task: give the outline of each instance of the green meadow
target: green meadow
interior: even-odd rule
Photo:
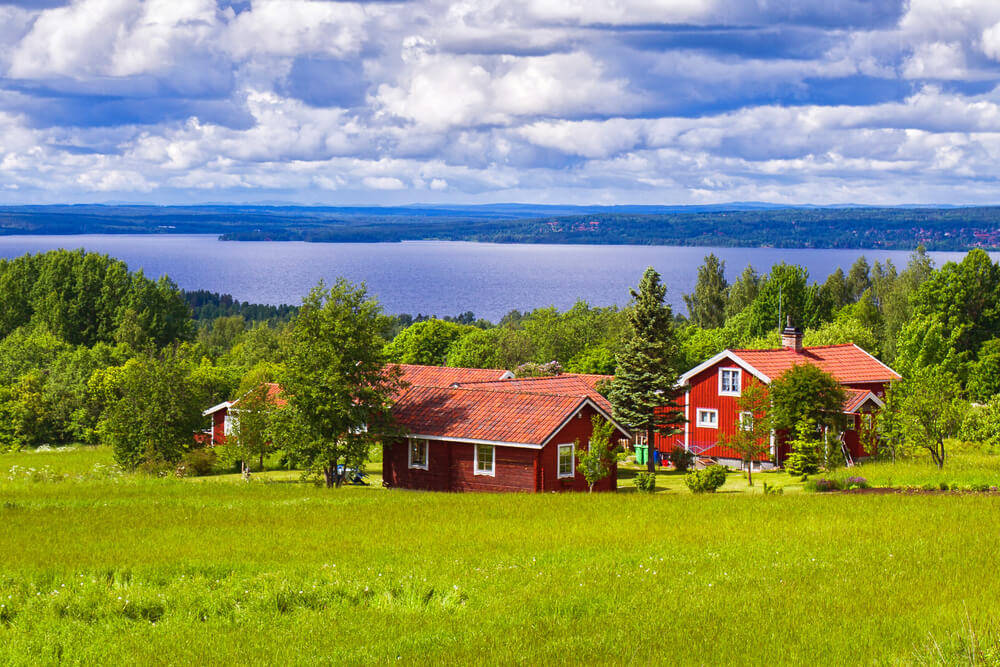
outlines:
[[[1000,496],[990,494],[868,495],[790,493],[774,496],[740,493],[740,475],[733,475],[718,495],[690,496],[664,475],[664,493],[513,495],[420,493],[358,486],[331,491],[298,481],[288,470],[262,475],[247,485],[222,476],[197,480],[153,479],[108,473],[108,450],[78,449],[62,452],[0,455],[0,664],[353,663],[605,663],[644,662],[689,664],[836,663],[990,663],[1000,660],[1000,626],[997,619]]]

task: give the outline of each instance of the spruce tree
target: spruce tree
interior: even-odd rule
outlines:
[[[661,283],[659,274],[650,267],[645,272],[640,282],[638,291],[630,290],[632,302],[626,312],[628,327],[618,360],[618,369],[608,395],[617,417],[634,429],[645,431],[648,445],[652,449],[654,435],[658,433],[669,436],[681,432],[684,419],[678,400],[682,392],[678,385],[678,370],[679,350],[671,308],[665,302],[666,287]],[[654,472],[654,463],[651,455],[647,461],[648,471]]]
[[[704,257],[704,263],[698,270],[698,276],[693,294],[684,295],[684,300],[688,309],[688,316],[691,323],[699,327],[708,329],[720,327],[724,324],[729,286],[725,277],[725,263],[713,254]]]

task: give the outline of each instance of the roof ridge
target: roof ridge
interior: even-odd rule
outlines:
[[[774,348],[726,348],[733,352],[776,352],[780,351],[797,352],[785,347],[776,347]],[[803,346],[802,351],[811,350],[850,347],[857,347],[863,349],[855,343],[851,343],[831,344],[825,345]]]
[[[590,395],[584,394],[552,393],[546,392],[536,392],[511,389],[505,389],[491,390],[478,387],[449,386],[445,387],[426,385],[411,384],[408,389],[418,388],[450,391],[483,392],[526,395],[535,396],[545,396],[563,398],[569,398],[590,399]],[[491,384],[485,382],[479,384]]]

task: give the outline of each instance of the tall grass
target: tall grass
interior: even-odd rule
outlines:
[[[194,484],[182,480],[124,478],[56,483],[0,482],[0,664],[73,663],[389,662],[451,663],[514,662],[822,663],[963,660],[969,652],[969,629],[991,629],[1000,588],[995,561],[1000,545],[996,522],[1000,499],[989,496],[821,496],[583,494],[543,495],[438,494],[359,488],[332,491],[301,484]]]

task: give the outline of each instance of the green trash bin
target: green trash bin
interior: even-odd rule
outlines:
[[[645,465],[647,461],[648,449],[646,445],[635,445],[635,459],[637,464],[641,465]]]

